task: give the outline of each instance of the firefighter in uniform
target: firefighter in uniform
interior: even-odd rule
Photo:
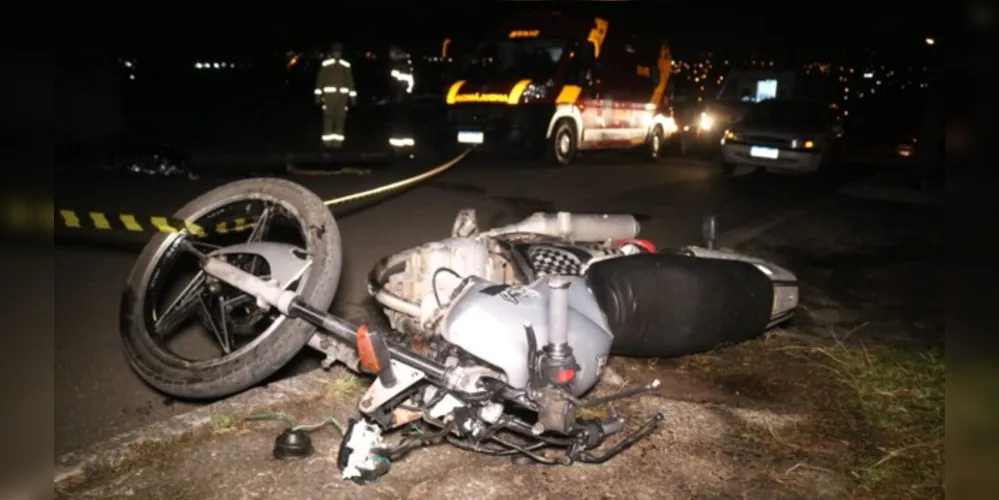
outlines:
[[[412,130],[413,126],[408,100],[413,91],[414,85],[414,72],[410,55],[397,45],[390,45],[389,50],[389,62],[390,90],[388,100],[392,109],[392,118],[390,144],[396,152],[404,152],[415,146]]]
[[[350,63],[342,57],[342,44],[334,43],[331,48],[329,58],[323,60],[317,78],[316,87],[314,91],[316,103],[322,107],[323,121],[322,143],[325,147],[338,148],[342,146],[345,139],[344,132],[348,109],[349,105],[354,103],[356,94],[352,72]]]
[[[390,76],[392,80],[392,89],[390,100],[397,103],[406,99],[413,92],[414,84],[413,65],[409,54],[396,45],[392,45],[389,49],[390,69]]]

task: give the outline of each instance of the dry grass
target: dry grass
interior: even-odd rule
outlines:
[[[771,406],[775,405],[808,417],[801,423],[780,430],[758,425],[745,425],[734,431],[736,452],[764,453],[768,465],[759,473],[776,488],[796,490],[807,496],[811,476],[826,474],[846,477],[857,486],[852,496],[860,498],[939,498],[943,497],[945,361],[941,353],[880,347],[867,348],[777,332],[761,339],[699,355],[661,363],[634,360],[629,375],[653,375],[657,370],[661,376],[692,380]]]
[[[325,385],[323,397],[327,402],[334,403],[344,403],[361,394],[368,386],[370,382],[368,380],[347,372],[344,372],[339,374]]]

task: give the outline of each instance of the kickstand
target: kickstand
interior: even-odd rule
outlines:
[[[581,463],[596,464],[601,464],[613,458],[650,434],[664,418],[663,413],[657,413],[644,424],[618,443],[612,448],[601,454],[592,454],[584,451],[576,454],[572,459]]]

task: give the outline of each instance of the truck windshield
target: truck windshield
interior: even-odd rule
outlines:
[[[485,42],[477,46],[462,62],[462,72],[469,77],[496,79],[521,79],[525,78],[536,79],[547,78],[551,76],[564,56],[567,40],[551,38],[524,38]]]

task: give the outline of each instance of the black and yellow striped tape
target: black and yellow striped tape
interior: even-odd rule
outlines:
[[[55,211],[56,226],[77,229],[94,229],[104,231],[116,231],[170,233],[184,232],[200,237],[212,234],[222,234],[244,231],[255,227],[256,217],[243,217],[217,223],[211,228],[202,227],[192,222],[173,217],[157,216],[142,216],[134,214],[93,211],[86,212],[68,209]],[[333,207],[347,204],[371,197],[404,189],[422,181],[443,173],[453,167],[473,150],[467,149],[454,158],[445,163],[405,179],[359,192],[323,201],[326,206]],[[19,214],[6,209],[5,213]]]
[[[142,216],[134,214],[98,212],[99,211],[82,212],[66,209],[57,211],[57,221],[62,227],[80,229],[91,229],[109,231],[176,233],[183,232],[200,237],[210,234],[224,234],[232,232],[240,232],[254,227],[255,218],[249,217],[235,218],[231,220],[218,223],[214,227],[206,228],[192,222],[172,217],[156,216]]]

